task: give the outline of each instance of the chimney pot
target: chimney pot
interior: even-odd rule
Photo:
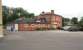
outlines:
[[[43,10],[42,14],[46,13],[44,12]]]
[[[54,14],[54,10],[51,10],[51,13]]]

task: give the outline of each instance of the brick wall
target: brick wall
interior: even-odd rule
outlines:
[[[37,29],[38,28],[45,28],[46,30],[51,27],[50,26],[49,24],[18,24],[18,31],[33,31]]]

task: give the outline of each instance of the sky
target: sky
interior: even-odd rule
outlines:
[[[51,11],[49,10],[54,10],[56,15],[57,14],[64,16],[63,17],[69,18],[76,17],[79,19],[81,19],[79,18],[83,16],[83,0],[2,0],[2,5],[5,5],[11,7],[21,7],[25,9],[27,11],[31,13],[36,13],[34,14],[39,15],[42,11],[49,12]]]

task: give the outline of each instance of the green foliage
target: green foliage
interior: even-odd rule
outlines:
[[[70,20],[69,18],[64,18],[63,16],[62,21],[62,26],[66,26]]]
[[[79,22],[79,26],[83,27],[83,18],[82,16]]]
[[[74,17],[71,19],[71,22],[73,25],[78,24],[78,18]]]
[[[3,21],[3,25],[5,25],[8,20],[7,20],[9,17],[9,8],[5,6],[2,7],[2,11]]]
[[[21,17],[30,18],[34,18],[34,13],[30,13],[25,10],[24,9],[19,7],[20,8],[10,8],[6,6],[2,6],[2,11],[3,15],[2,13],[3,17],[3,25],[7,24],[8,23],[12,22],[17,19]]]

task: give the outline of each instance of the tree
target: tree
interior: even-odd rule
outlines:
[[[62,26],[64,26],[68,25],[68,24],[70,20],[71,19],[62,17]]]
[[[34,18],[34,13],[30,13],[32,14],[29,14],[29,18]]]
[[[82,16],[79,22],[79,26],[83,27],[83,18]]]
[[[9,8],[6,6],[2,6],[2,11],[3,21],[3,25],[4,25],[8,22],[9,16]]]
[[[71,19],[71,22],[73,25],[78,24],[78,18],[74,17]]]
[[[11,8],[6,6],[2,6],[2,10],[3,14],[2,13],[3,17],[3,25],[8,24],[6,23],[12,22],[17,19],[23,16],[23,17],[28,18],[34,18],[34,13],[30,13],[25,10],[24,9],[19,7],[17,8]]]

